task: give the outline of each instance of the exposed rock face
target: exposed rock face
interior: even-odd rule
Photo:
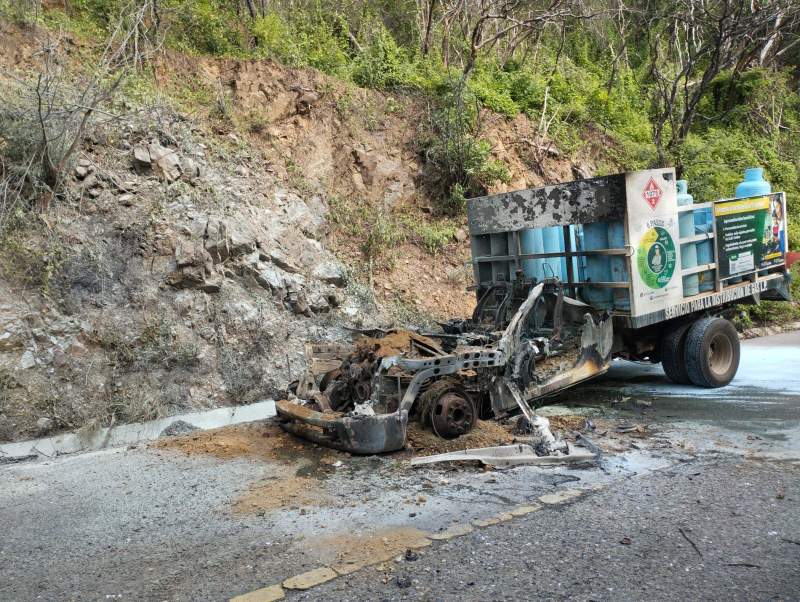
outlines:
[[[323,261],[315,266],[312,273],[314,277],[326,283],[341,287],[345,285],[346,281],[346,272],[342,264],[336,261]]]
[[[47,287],[7,281],[0,273],[0,414],[13,436],[36,436],[38,418],[51,418],[54,431],[81,425],[152,419],[168,413],[280,396],[304,368],[303,345],[308,341],[339,341],[349,336],[346,326],[386,326],[386,316],[369,298],[414,303],[420,310],[457,315],[474,300],[462,291],[468,280],[462,267],[467,258],[466,230],[458,230],[453,238],[462,243],[433,258],[418,246],[406,244],[392,269],[375,270],[374,291],[362,290],[351,269],[357,270],[362,257],[356,244],[352,253],[334,240],[328,212],[335,196],[365,202],[365,208],[406,206],[425,209],[423,164],[414,141],[418,134],[415,100],[402,95],[338,88],[318,72],[283,68],[268,61],[193,60],[186,67],[197,80],[223,85],[238,116],[256,115],[260,121],[246,133],[216,130],[166,108],[125,114],[95,132],[68,177],[68,193],[48,219],[49,233],[32,231],[29,258],[45,256],[33,273],[48,276]],[[520,150],[520,133],[532,139],[534,128],[521,116],[512,120],[486,115],[487,137],[499,141],[492,152],[511,167],[516,188],[543,183]],[[569,163],[548,155],[544,160],[549,181],[571,179]],[[173,65],[155,65],[169,78]]]
[[[143,171],[151,169],[163,180],[170,183],[181,177],[182,173],[186,173],[188,178],[193,178],[199,175],[198,168],[191,159],[181,159],[175,150],[162,146],[158,140],[153,140],[148,144],[136,145],[133,150],[134,166]]]
[[[176,288],[196,288],[208,292],[218,292],[223,284],[224,276],[215,270],[211,256],[202,246],[183,243],[177,247],[175,254],[176,269],[169,274],[166,279],[167,284]]]
[[[219,263],[231,258],[247,254],[255,250],[256,246],[256,235],[250,225],[242,220],[219,218],[209,218],[206,224],[203,236],[205,249],[209,252],[215,263]]]

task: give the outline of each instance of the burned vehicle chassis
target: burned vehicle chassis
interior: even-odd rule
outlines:
[[[536,420],[531,404],[534,400],[591,378],[608,369],[613,338],[611,317],[565,295],[561,283],[555,279],[537,283],[520,276],[512,282],[499,282],[482,297],[470,320],[454,320],[443,325],[443,333],[422,334],[407,332],[408,346],[398,353],[386,353],[380,343],[388,338],[361,337],[353,346],[325,346],[307,349],[309,372],[296,388],[297,399],[279,401],[276,406],[282,426],[290,432],[327,446],[363,455],[403,449],[409,420],[417,420],[443,438],[454,438],[469,431],[478,417],[502,417],[521,412],[532,425]],[[373,367],[368,386],[364,381],[364,370]],[[351,392],[341,404],[341,391]]]

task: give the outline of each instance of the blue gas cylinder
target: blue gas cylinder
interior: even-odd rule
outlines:
[[[541,229],[531,229],[529,230],[523,230],[520,235],[520,246],[522,254],[540,254],[544,252],[544,249]],[[544,278],[544,268],[543,270],[544,259],[527,259],[522,261],[523,271],[526,277],[541,280]]]
[[[608,228],[606,223],[598,222],[583,225],[583,234],[585,249],[588,251],[609,249]],[[611,282],[611,268],[608,256],[596,255],[587,256],[586,280],[596,282]],[[611,289],[603,287],[583,287],[584,301],[597,308],[608,309],[613,309],[613,297]]]
[[[676,182],[677,196],[677,201],[679,206],[691,205],[694,201],[692,195],[688,193],[688,180],[679,180]]]
[[[757,196],[766,195],[771,193],[771,184],[764,179],[764,169],[759,167],[745,168],[743,181],[738,184],[735,191],[735,198],[743,198]],[[742,278],[736,278],[729,281],[729,283],[734,284],[742,281]],[[765,275],[767,271],[762,271],[761,274]]]
[[[629,282],[629,277],[626,259],[624,256],[611,256],[608,258],[610,271],[610,280],[613,282]],[[618,249],[625,247],[625,236],[624,223],[620,221],[608,223],[608,230],[607,235],[609,248]],[[617,288],[612,289],[613,305],[615,309],[625,311],[630,311],[630,304],[629,291],[625,289]]]
[[[692,238],[695,234],[696,212],[687,211],[679,213],[679,235],[681,239]],[[696,268],[698,263],[697,243],[690,242],[681,244],[681,263],[682,269]],[[694,202],[693,196],[688,193],[688,181],[679,179],[676,183],[678,206],[691,206]],[[683,277],[683,297],[698,295],[700,274],[692,274]]]
[[[694,212],[689,211],[679,213],[679,234],[680,238],[687,238],[692,237],[695,233],[695,219]],[[692,205],[694,201],[692,195],[687,193],[688,183],[686,180],[679,180],[676,182],[677,192],[677,200],[678,206],[683,206]]]
[[[558,253],[563,252],[563,245],[562,230],[560,226],[554,226],[541,229],[543,242],[543,248],[545,253]],[[562,259],[557,258],[545,258],[543,267],[546,278],[554,277],[563,281],[565,278],[561,270],[562,264]]]
[[[743,181],[737,185],[735,192],[735,198],[741,198],[771,194],[771,184],[764,179],[764,169],[759,167],[753,167],[745,169]]]

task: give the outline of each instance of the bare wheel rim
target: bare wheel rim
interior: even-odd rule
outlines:
[[[710,370],[715,376],[722,377],[729,371],[733,361],[733,347],[729,338],[724,333],[718,333],[712,338],[709,348],[709,356],[708,361]]]
[[[454,392],[446,392],[431,408],[430,420],[435,434],[443,438],[454,438],[468,432],[472,427],[475,418],[474,411],[471,401]]]

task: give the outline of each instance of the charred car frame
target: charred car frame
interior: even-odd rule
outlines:
[[[349,452],[370,454],[403,449],[409,420],[418,420],[443,438],[454,438],[470,430],[478,417],[502,417],[521,411],[532,423],[536,420],[529,402],[607,371],[611,357],[612,335],[610,316],[565,295],[561,283],[554,279],[538,283],[520,277],[512,282],[499,283],[485,291],[470,320],[457,320],[444,324],[443,333],[422,335],[408,331],[391,331],[380,337],[361,337],[351,346],[309,345],[307,351],[309,370],[295,392],[305,403],[283,400],[276,407],[285,429],[307,439]]]

